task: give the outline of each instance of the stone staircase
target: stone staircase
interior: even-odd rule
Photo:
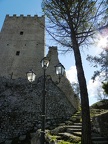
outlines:
[[[74,143],[78,143],[81,139],[81,135],[82,123],[74,123],[73,125],[69,125],[65,127],[64,131],[63,132],[61,128],[61,130],[59,128],[59,132],[60,131],[62,131],[57,134],[58,137],[56,142],[55,143],[55,144],[59,142],[60,141],[65,140],[66,141],[70,141],[71,144],[71,142]],[[103,137],[99,134],[95,132],[92,132],[92,140],[93,144],[108,144],[108,138],[104,137]]]
[[[92,132],[91,136],[92,134],[92,140],[93,144],[108,144],[108,138],[104,137],[103,137],[99,134],[95,132]],[[82,124],[80,123],[74,123],[74,125],[67,129],[67,132],[73,134],[73,135],[81,137],[81,132]]]
[[[82,123],[74,123],[73,125],[67,128],[67,132],[73,134],[73,135],[81,137],[81,135]]]
[[[71,120],[67,122],[62,124],[57,128],[56,128],[50,132],[52,133],[50,134],[57,136],[55,143],[56,144],[59,142],[65,140],[63,141],[69,142],[73,144],[73,143],[76,144],[74,143],[78,144],[78,143],[80,144],[81,138],[82,132],[81,134],[82,128],[82,123],[80,122],[81,118],[81,117],[80,113],[78,113],[70,119]],[[92,143],[95,144],[108,144],[108,137],[104,137],[102,136],[98,133],[92,131],[91,136],[92,134]]]

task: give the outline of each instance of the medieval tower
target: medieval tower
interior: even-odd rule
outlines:
[[[40,17],[36,16],[32,17],[28,15],[29,16],[25,17],[22,14],[19,18],[15,15],[11,16],[7,15],[5,19],[4,24],[1,31],[0,36],[0,76],[4,76],[8,78],[13,78],[25,77],[26,72],[32,69],[35,71],[37,71],[37,75],[41,75],[41,67],[40,62],[44,55],[45,49],[44,51],[45,45],[45,32],[44,28],[45,20],[44,16]]]

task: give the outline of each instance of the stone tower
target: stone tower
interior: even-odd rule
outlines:
[[[4,22],[2,29],[0,33],[0,76],[4,76],[8,78],[17,79],[15,78],[25,77],[26,72],[32,69],[37,72],[37,76],[40,76],[42,71],[40,63],[41,60],[44,56],[44,51],[45,40],[44,42],[45,33],[44,28],[45,20],[44,16],[40,17],[36,16],[38,15],[33,16],[33,17],[29,15],[25,17],[25,16],[22,15],[18,16],[15,15],[11,16],[7,15]]]

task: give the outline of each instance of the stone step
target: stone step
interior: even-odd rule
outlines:
[[[72,125],[82,126],[82,123],[75,123]]]
[[[82,130],[83,129],[79,129],[75,128],[77,129],[73,128],[68,128],[67,131],[69,133],[77,132],[81,132]]]
[[[108,141],[93,141],[93,144],[108,144]]]
[[[67,132],[63,132],[65,133],[60,133],[57,135],[61,136],[61,139],[67,141],[70,139],[72,139],[72,141],[76,141],[77,139],[77,141],[81,141],[81,137],[76,136]],[[76,143],[77,142],[75,142],[75,143]]]
[[[91,134],[92,137],[101,137],[101,135],[99,133],[93,132]]]
[[[74,135],[67,132],[64,132],[62,133],[57,134],[60,136],[66,135],[64,136],[70,137]]]
[[[68,126],[67,127],[67,128],[78,129],[82,129],[82,126],[74,125],[70,125]]]
[[[65,133],[60,133],[57,135],[68,139],[70,138],[68,137],[74,138],[72,139],[77,139],[75,138],[80,139],[82,138],[79,137],[74,135],[67,132],[63,132]]]
[[[80,132],[71,132],[74,136],[78,136],[81,137],[82,133]]]
[[[95,141],[108,141],[108,138],[106,137],[92,137],[92,140]]]

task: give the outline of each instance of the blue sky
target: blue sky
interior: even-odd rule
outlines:
[[[0,29],[2,28],[3,22],[5,18],[6,14],[8,14],[12,16],[14,14],[18,15],[22,14],[26,16],[27,15],[33,15],[31,16],[38,14],[36,15],[40,16],[42,15],[41,4],[42,0],[0,0]],[[87,82],[89,95],[90,105],[95,102],[96,102],[96,96],[95,98],[96,92],[96,90],[99,83],[98,82],[94,84],[93,84],[91,80],[90,80],[93,74],[94,69],[90,66],[89,62],[86,61],[86,55],[88,54],[92,54],[96,55],[98,54],[100,50],[99,49],[95,47],[91,47],[91,49],[83,50],[82,55],[82,60],[85,74]],[[67,75],[69,79],[71,82],[76,80],[76,76],[75,63],[73,54],[71,53],[72,54],[62,55],[59,54],[60,63],[61,62],[63,64],[66,69]],[[50,41],[46,36],[46,45],[52,46],[54,45],[55,47],[55,44],[51,44],[54,42]]]
[[[3,22],[6,14],[12,15],[15,14],[19,15],[22,14],[26,15],[29,14],[33,15],[35,14],[42,15],[41,6],[41,0],[0,0],[0,29],[1,27]]]

